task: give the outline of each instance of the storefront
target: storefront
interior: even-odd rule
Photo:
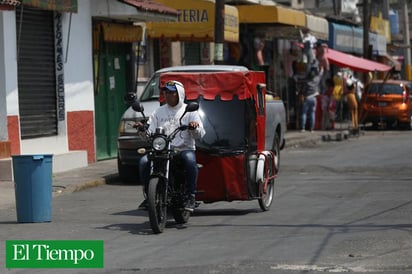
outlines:
[[[281,6],[242,5],[237,7],[239,11],[239,19],[241,31],[241,43],[242,49],[241,60],[241,64],[256,70],[263,70],[266,72],[268,89],[276,96],[281,98],[284,102],[287,113],[287,123],[289,124],[295,120],[296,91],[290,86],[290,80],[294,74],[293,67],[296,62],[300,62],[301,58],[301,50],[298,45],[302,39],[301,30],[306,27],[306,14],[300,11]]]
[[[157,12],[159,20],[172,20],[177,18],[177,11],[163,6],[163,10],[159,11],[159,5],[148,1],[143,2],[150,8],[157,7],[155,11],[146,9],[137,11],[141,4],[137,1],[65,0],[46,1],[38,0],[30,0],[14,1],[8,0],[6,9],[4,0],[0,2],[0,117],[0,142],[4,140],[8,143],[7,154],[53,154],[53,171],[58,172],[85,166],[99,158],[96,154],[99,134],[97,125],[104,115],[110,116],[109,126],[103,124],[107,142],[103,144],[113,152],[113,140],[116,141],[118,119],[107,112],[120,107],[124,110],[123,95],[129,90],[120,79],[124,79],[129,69],[122,60],[128,60],[130,54],[118,55],[116,44],[134,44],[142,39],[142,28],[132,24],[140,19],[138,14],[155,21]],[[92,22],[114,21],[123,23],[120,29],[117,25],[99,25],[98,43],[93,45],[93,29]],[[117,96],[118,100],[107,99],[105,104],[99,99],[105,93],[111,96]],[[105,64],[99,61],[98,55],[107,57]],[[98,75],[92,73],[100,69],[108,73]],[[0,143],[0,155],[3,155],[3,147]],[[132,28],[132,35],[124,28]],[[112,48],[102,46],[109,43]],[[100,88],[107,87],[106,93]],[[134,78],[130,82],[136,83]]]
[[[13,12],[16,26],[16,47],[17,61],[16,65],[17,71],[17,84],[18,112],[13,115],[8,115],[9,138],[12,144],[11,151],[16,154],[30,150],[31,140],[38,138],[47,138],[55,136],[61,136],[66,129],[67,114],[65,92],[65,59],[63,41],[63,27],[67,22],[68,14],[77,13],[77,0],[69,1],[37,1],[23,0]],[[8,108],[14,109],[9,103]]]
[[[155,39],[159,41],[160,63],[160,67],[164,67],[176,65],[173,61],[174,55],[181,55],[182,62],[177,64],[207,64],[212,63],[214,58],[211,44],[214,40],[215,26],[215,2],[205,0],[193,1],[175,1],[159,0],[157,1],[180,11],[178,22],[147,22],[146,27],[146,34],[148,39]],[[233,48],[233,44],[238,44],[239,38],[238,12],[236,7],[225,5],[224,37],[226,52],[226,61],[232,53],[227,50]],[[171,52],[171,42],[178,41],[183,43],[181,52]]]
[[[91,81],[92,61],[90,53],[90,28],[85,27],[90,18],[88,3],[73,1],[35,1],[20,1],[10,9],[0,9],[0,62],[5,71],[0,70],[0,82],[1,120],[7,122],[6,128],[0,127],[2,138],[10,143],[9,155],[27,154],[53,154],[53,171],[61,171],[87,165],[88,161],[95,161],[94,131],[93,92]],[[5,159],[0,177],[11,174],[11,159]],[[76,18],[77,24],[71,24],[71,16]],[[81,45],[81,50],[75,51],[76,45]],[[73,160],[65,162],[65,156]],[[80,6],[85,9],[79,14]]]
[[[142,27],[128,24],[120,24],[94,20],[93,23],[93,60],[94,81],[95,123],[96,147],[96,156],[98,160],[117,157],[117,136],[118,122],[125,109],[124,96],[127,92],[132,92],[136,90],[136,55],[133,49],[133,45],[142,41]]]
[[[91,0],[92,13],[94,92],[95,116],[96,156],[97,160],[117,157],[117,144],[118,122],[126,108],[124,101],[124,95],[128,92],[135,92],[145,85],[153,70],[150,59],[147,55],[151,47],[145,43],[144,38],[145,20],[177,21],[177,10],[152,1],[133,1],[129,0],[109,1]]]
[[[363,48],[363,29],[359,27],[350,26],[333,23],[330,23],[330,33],[329,48],[346,53],[350,53],[359,56],[363,56],[364,51]],[[401,64],[387,52],[387,36],[379,33],[369,32],[369,45],[372,51],[371,54],[372,58],[378,62],[393,67],[397,71],[401,71]],[[379,72],[376,76],[379,78],[383,78],[385,76],[383,72]],[[371,29],[375,30],[377,28],[371,26]]]

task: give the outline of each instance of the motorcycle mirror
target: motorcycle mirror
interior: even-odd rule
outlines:
[[[198,102],[189,102],[186,106],[184,113],[182,115],[179,120],[180,125],[182,125],[182,122],[181,121],[183,117],[184,117],[187,112],[193,112],[198,110],[199,109],[199,105]]]
[[[196,102],[189,102],[186,107],[185,113],[186,112],[193,112],[198,110],[199,108],[199,104]]]
[[[127,107],[129,107],[133,105],[133,103],[137,101],[137,97],[135,93],[131,92],[127,93],[124,97],[124,101]]]
[[[131,105],[132,109],[137,112],[143,113],[144,112],[144,108],[142,104],[138,101],[134,101]]]

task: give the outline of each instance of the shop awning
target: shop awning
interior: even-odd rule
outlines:
[[[194,1],[186,0],[175,1],[163,0],[156,0],[159,2],[178,10],[180,13],[178,17],[178,22],[147,22],[146,27],[146,33],[149,38],[166,38],[178,41],[199,41],[210,42],[214,41],[215,19],[215,1],[201,0]],[[224,40],[227,42],[239,42],[239,24],[237,7],[226,5],[225,6]]]
[[[95,41],[94,42],[95,45],[98,45],[101,38],[107,42],[118,42],[125,43],[140,42],[142,39],[142,27],[124,24],[120,24],[104,22],[94,24],[94,28],[95,28],[93,32]]]
[[[13,0],[0,0],[0,11],[3,10],[14,10],[15,8],[15,6],[19,6],[21,3],[21,1]]]
[[[306,26],[306,18],[304,13],[296,10],[280,6],[245,5],[237,6],[239,13],[239,23],[251,24],[255,30],[257,32],[263,35],[268,40],[276,38],[291,39],[300,39],[301,37],[300,29]]]
[[[239,14],[239,23],[249,23],[254,24],[259,23],[263,24],[278,23],[293,26],[302,27],[306,27],[306,20],[305,13],[290,8],[279,6],[252,5],[240,5],[235,7],[237,7]]]
[[[328,40],[329,38],[329,25],[327,20],[323,18],[312,15],[306,14],[306,26],[317,39]]]
[[[380,71],[381,72],[388,71],[392,68],[387,65],[370,60],[358,57],[328,48],[325,53],[330,63],[342,67],[347,67],[355,71],[362,72]]]
[[[25,5],[42,9],[46,10],[50,10],[64,12],[68,12],[77,13],[78,4],[77,0],[21,0],[22,4]]]
[[[119,1],[132,6],[140,10],[151,12],[155,12],[161,14],[165,14],[177,16],[178,15],[178,11],[163,4],[148,0],[119,0]]]

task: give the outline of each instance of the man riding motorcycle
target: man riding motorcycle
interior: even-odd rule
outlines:
[[[187,187],[187,200],[185,204],[185,210],[193,212],[195,207],[195,196],[198,171],[195,152],[195,138],[201,138],[206,134],[198,112],[194,111],[186,114],[182,119],[182,124],[189,125],[189,130],[180,132],[172,141],[172,148],[180,153],[177,154],[182,160],[184,164]],[[153,133],[156,128],[160,127],[164,128],[166,134],[169,134],[179,127],[179,120],[184,112],[186,107],[184,102],[185,92],[183,84],[177,81],[169,81],[161,88],[165,95],[166,103],[154,111],[149,118],[148,123],[148,132]],[[149,180],[150,170],[150,163],[146,155],[141,158],[139,165],[140,180],[144,183],[144,191],[147,192],[147,184]],[[147,208],[146,198],[138,208]],[[135,125],[138,127],[144,126],[140,121]]]

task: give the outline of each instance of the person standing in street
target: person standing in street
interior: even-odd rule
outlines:
[[[313,132],[315,125],[315,117],[316,103],[317,99],[316,96],[319,95],[319,85],[322,75],[322,69],[319,73],[319,67],[316,62],[310,69],[305,83],[303,89],[303,103],[301,117],[301,132],[305,132],[307,119],[309,115],[310,121],[310,131]]]
[[[346,94],[347,103],[349,108],[350,116],[351,120],[352,132],[355,133],[358,131],[358,104],[356,96],[355,87],[355,83],[354,79],[350,78],[346,81]]]

